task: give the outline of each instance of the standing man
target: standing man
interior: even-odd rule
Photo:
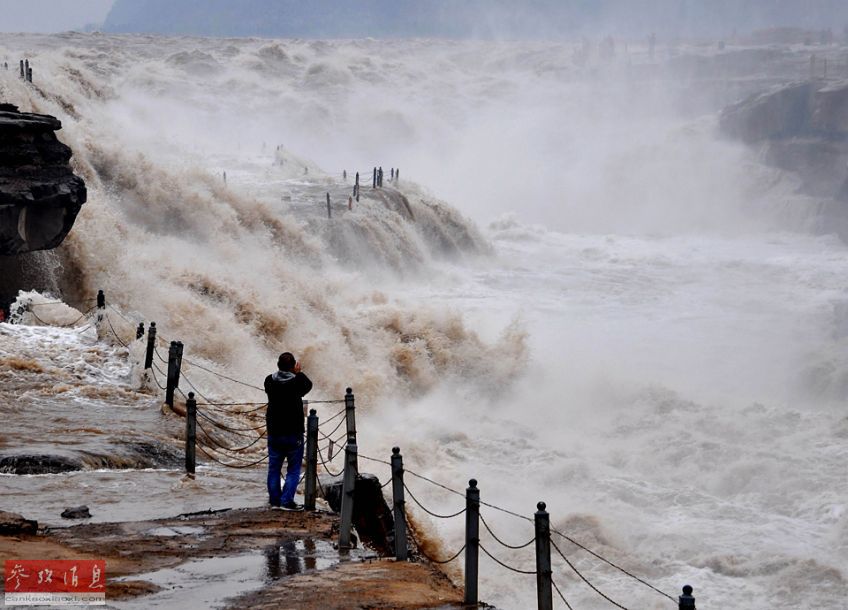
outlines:
[[[266,377],[264,386],[268,399],[266,414],[266,421],[269,462],[267,481],[270,506],[289,510],[301,510],[302,506],[294,502],[295,493],[299,480],[304,451],[304,422],[306,411],[302,399],[311,389],[313,384],[301,370],[300,364],[291,353],[287,352],[280,355],[278,361],[278,371]],[[287,463],[287,470],[284,484],[281,490],[281,472],[284,459]]]

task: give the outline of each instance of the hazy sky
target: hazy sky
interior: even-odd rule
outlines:
[[[539,18],[523,8],[532,5],[538,10],[567,18],[550,21],[556,32],[580,30],[580,26],[606,33],[632,31],[640,33],[660,31],[682,34],[704,33],[725,34],[737,28],[741,31],[779,25],[793,25],[810,28],[833,27],[838,33],[848,22],[848,0],[513,0],[465,0],[454,0],[457,6],[468,5],[475,20],[481,16],[480,6],[496,5],[509,7],[507,22],[512,26],[523,17],[525,30],[540,32],[546,30]],[[118,13],[127,20],[114,23],[109,31],[247,35],[300,34],[305,33],[333,36],[332,20],[345,0],[237,0],[121,0]],[[103,22],[116,0],[0,0],[0,32],[55,32],[80,29],[87,24]],[[229,12],[242,3],[276,13],[276,22],[280,22],[286,10],[293,11],[307,21],[287,28],[269,26],[270,20],[261,14],[254,15],[261,25],[227,22]],[[378,7],[395,5],[390,0],[370,0],[362,6]],[[392,11],[383,10],[383,16],[390,21],[399,17]],[[426,6],[426,0],[418,0],[410,6]],[[216,28],[203,27],[206,20]],[[500,13],[494,8],[489,18]],[[315,10],[324,19],[315,19]],[[411,5],[398,1],[397,6]],[[198,19],[198,11],[205,19]]]
[[[89,23],[99,23],[103,21],[112,5],[114,0],[0,0],[0,32],[57,32],[80,28]]]

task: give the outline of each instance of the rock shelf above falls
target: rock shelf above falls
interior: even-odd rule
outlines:
[[[0,255],[15,255],[38,250],[52,249],[60,244],[71,229],[81,207],[88,197],[84,181],[73,173],[68,163],[72,155],[70,148],[58,140],[54,132],[61,129],[61,122],[52,116],[19,112],[17,107],[10,104],[0,104]]]

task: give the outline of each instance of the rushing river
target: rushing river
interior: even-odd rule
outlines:
[[[485,501],[530,516],[544,499],[554,527],[674,596],[689,582],[702,606],[713,608],[839,608],[848,596],[848,495],[845,472],[848,420],[845,416],[848,246],[817,228],[817,202],[797,194],[792,178],[762,166],[755,154],[715,136],[714,113],[735,92],[687,81],[640,56],[589,69],[574,67],[571,46],[534,43],[213,40],[64,35],[1,37],[0,55],[31,57],[38,92],[0,73],[0,99],[57,116],[91,194],[70,237],[51,260],[66,302],[83,312],[98,288],[106,291],[113,328],[45,326],[26,313],[20,325],[0,325],[0,456],[50,455],[76,469],[49,475],[0,475],[0,506],[57,525],[63,507],[87,503],[96,521],[134,519],[265,502],[262,467],[236,470],[205,462],[194,482],[181,476],[182,418],[161,409],[161,391],[140,369],[143,342],[132,342],[135,322],[156,320],[162,337],[186,342],[187,379],[215,402],[261,402],[262,392],[230,382],[207,368],[259,386],[281,350],[295,351],[316,383],[313,399],[339,398],[348,384],[357,392],[361,452],[384,459],[400,445],[407,468],[462,491],[473,476]],[[597,587],[629,607],[666,609],[672,602],[560,540],[559,546]],[[507,609],[533,606],[534,578],[509,572],[482,556],[480,597]],[[575,609],[607,605],[555,558],[554,577]],[[504,541],[517,545],[532,538],[531,524],[484,507],[486,521]],[[417,499],[444,514],[460,509],[462,498],[408,477]],[[386,188],[407,198],[371,196],[369,173],[374,164],[401,168],[401,181]],[[62,326],[79,315],[39,295],[28,295],[41,319]],[[446,557],[462,545],[463,518],[428,522],[441,536]],[[507,551],[483,533],[482,545],[509,565],[532,570],[532,549]],[[365,198],[346,209],[354,172],[361,171]],[[326,220],[325,192],[331,192],[334,218]],[[249,424],[256,414],[226,417]],[[367,467],[384,480],[385,466]],[[336,411],[321,405],[324,420]]]

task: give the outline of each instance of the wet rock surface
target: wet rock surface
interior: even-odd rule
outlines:
[[[80,460],[66,456],[52,455],[13,455],[0,457],[0,473],[21,475],[44,474],[53,474],[80,470],[84,467]]]
[[[88,506],[82,505],[82,506],[67,508],[62,512],[61,517],[65,519],[87,519],[91,518],[91,514]]]
[[[394,523],[392,513],[383,495],[380,481],[375,475],[364,473],[358,476],[356,480],[353,520],[354,527],[364,543],[377,550],[382,554],[389,554],[393,548],[394,532]],[[322,477],[320,489],[323,489],[325,499],[333,511],[340,512],[343,492],[343,482],[341,477]]]
[[[724,134],[761,149],[764,159],[770,166],[798,175],[803,193],[823,200],[820,224],[825,231],[838,233],[843,239],[848,239],[848,165],[848,81],[826,81],[821,78],[802,82],[789,83],[749,97],[724,109],[720,117],[720,127]]]
[[[751,144],[765,140],[796,136],[806,132],[810,129],[811,106],[811,98],[815,88],[815,83],[811,82],[794,83],[752,96],[728,107],[721,114],[720,123],[721,129],[727,134]]]
[[[4,511],[0,511],[0,536],[33,535],[37,532],[38,526],[37,521],[26,519],[20,514]]]
[[[70,148],[58,140],[54,132],[61,129],[61,122],[52,116],[20,112],[12,104],[0,104],[0,255],[15,255],[38,250],[52,249],[59,245],[71,229],[78,213],[87,198],[86,188],[82,179],[74,175],[68,164],[72,154]]]
[[[20,475],[53,474],[96,469],[137,469],[163,467],[175,467],[181,465],[183,459],[178,450],[162,442],[140,440],[113,446],[115,451],[99,453],[91,451],[82,451],[74,452],[70,455],[30,454],[21,454],[0,456],[0,473]]]
[[[148,521],[78,525],[45,530],[42,534],[17,537],[0,535],[0,560],[28,556],[61,559],[105,558],[107,562],[107,599],[120,599],[125,608],[220,607],[235,608],[418,608],[461,607],[462,594],[441,571],[430,565],[382,559],[372,550],[338,551],[333,547],[338,530],[338,517],[328,512],[284,512],[262,508],[213,510]]]

